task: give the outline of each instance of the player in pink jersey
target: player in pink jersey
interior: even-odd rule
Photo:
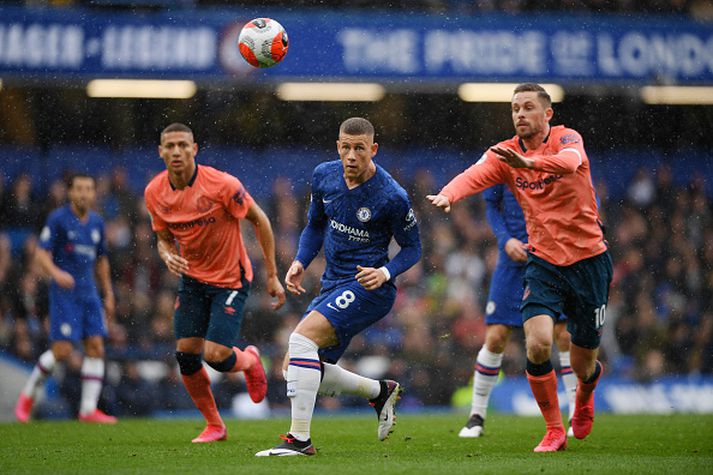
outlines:
[[[563,126],[549,126],[553,113],[549,94],[538,84],[524,83],[515,88],[511,104],[516,136],[489,149],[478,162],[453,179],[436,195],[428,195],[427,199],[434,205],[449,213],[452,203],[499,183],[507,184],[522,207],[526,221],[529,244],[523,300],[521,305],[527,349],[527,376],[534,396],[546,421],[546,434],[534,452],[553,452],[566,448],[567,440],[557,395],[557,379],[550,360],[554,324],[561,313],[568,315],[568,329],[572,336],[570,355],[571,366],[578,378],[578,383],[572,429],[576,438],[583,439],[591,432],[594,415],[594,390],[601,376],[602,366],[597,357],[612,275],[612,265],[603,232],[591,178],[589,162],[579,133]]]
[[[268,293],[278,299],[272,305],[275,310],[285,303],[285,292],[277,276],[274,235],[268,218],[236,177],[207,166],[197,165],[195,159],[198,149],[190,128],[182,124],[174,123],[165,128],[161,134],[158,151],[168,168],[149,182],[145,192],[145,200],[157,238],[158,253],[170,271],[181,277],[174,318],[174,330],[177,341],[176,356],[184,384],[194,402],[206,420],[208,426],[193,442],[212,442],[227,439],[227,430],[218,412],[207,373],[201,362],[201,354],[208,365],[220,372],[244,372],[249,395],[254,402],[263,401],[267,391],[267,381],[257,348],[251,345],[243,351],[233,346],[242,322],[244,305],[253,276],[252,269],[240,232],[240,220],[246,219],[252,223],[264,257]]]

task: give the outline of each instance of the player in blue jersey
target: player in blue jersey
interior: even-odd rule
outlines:
[[[519,204],[510,190],[504,185],[496,185],[482,192],[486,202],[486,216],[498,243],[499,253],[498,262],[491,279],[485,320],[487,326],[484,346],[480,350],[477,356],[474,373],[472,403],[469,419],[459,433],[459,438],[479,438],[483,433],[489,398],[498,378],[505,348],[513,328],[522,328],[523,324],[520,306],[523,297],[525,270],[527,259],[526,244],[528,240],[524,215]],[[577,380],[570,366],[569,355],[570,339],[565,322],[562,318],[555,326],[554,332],[560,360],[560,370],[568,399],[570,421],[573,413]]]
[[[305,270],[324,244],[326,268],[321,280],[321,292],[308,307],[303,318],[289,338],[287,368],[285,374],[292,411],[291,427],[282,444],[255,454],[261,456],[312,455],[316,452],[310,439],[310,426],[317,394],[336,396],[341,392],[365,397],[376,410],[378,419],[377,435],[381,441],[387,438],[394,424],[394,408],[401,390],[399,383],[389,380],[374,380],[349,372],[337,364],[352,338],[366,328],[381,319],[390,311],[396,295],[395,278],[420,260],[421,248],[417,223],[406,192],[386,171],[372,161],[378,149],[372,124],[364,118],[349,118],[341,124],[336,147],[341,161],[331,161],[318,165],[313,172],[311,200],[307,224],[300,238],[297,256],[287,273],[285,281],[290,292],[298,296],[306,291],[301,285]],[[401,248],[389,262],[388,249],[392,236]]]
[[[73,344],[82,339],[84,346],[84,358],[81,370],[82,385],[79,420],[92,423],[115,424],[116,419],[97,408],[104,375],[104,348],[103,339],[106,335],[105,317],[113,318],[115,303],[110,277],[109,263],[105,250],[105,232],[103,219],[91,209],[96,195],[94,177],[77,173],[68,180],[69,204],[57,209],[50,214],[41,233],[35,259],[51,279],[49,292],[50,310],[50,332],[51,348],[41,355],[18,399],[15,410],[17,421],[28,422],[37,391],[57,363],[67,359],[73,351]],[[95,272],[104,296],[103,306],[97,289]]]

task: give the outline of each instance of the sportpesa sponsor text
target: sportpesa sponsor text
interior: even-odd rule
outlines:
[[[209,224],[213,224],[217,221],[215,217],[211,216],[206,218],[202,217],[192,221],[177,223],[167,223],[169,229],[189,229],[195,226],[204,226]]]
[[[546,186],[564,177],[561,175],[551,175],[546,178],[531,182],[520,177],[517,177],[515,181],[515,186],[521,189],[538,190],[542,189]]]

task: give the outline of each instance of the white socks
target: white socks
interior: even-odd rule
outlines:
[[[83,363],[81,369],[82,390],[81,393],[80,414],[85,415],[91,414],[96,410],[98,401],[101,391],[105,365],[104,360],[100,358],[93,358],[84,356]],[[22,391],[24,395],[33,399],[35,398],[39,387],[52,372],[56,364],[56,360],[52,351],[47,349],[40,357]]]
[[[81,394],[80,415],[88,415],[92,413],[96,410],[99,397],[101,392],[104,373],[104,360],[100,358],[92,358],[84,356],[83,363],[81,369],[82,390]]]
[[[568,419],[571,420],[573,416],[575,404],[577,381],[578,383],[577,377],[573,372],[570,365],[570,353],[568,352],[559,352],[560,372],[563,381],[568,402],[569,411],[569,415]]]
[[[360,396],[370,399],[374,399],[380,394],[381,386],[378,380],[367,378],[349,371],[337,365],[327,363],[323,363],[324,372],[318,394],[332,397],[337,396],[343,392],[353,395]]]
[[[471,410],[470,415],[478,414],[485,420],[490,395],[494,386],[497,381],[503,357],[503,353],[492,353],[484,345],[480,350],[477,357],[474,375],[473,392]]]
[[[318,345],[308,338],[296,333],[290,334],[288,350],[289,362],[287,373],[287,395],[290,399],[292,420],[290,434],[298,440],[305,441],[310,438],[310,429],[317,393],[320,386],[321,372],[321,366],[318,354]]]
[[[30,377],[26,383],[22,391],[24,395],[32,399],[36,397],[37,390],[39,387],[52,372],[55,366],[56,361],[53,353],[51,350],[47,350],[39,357],[38,361],[32,371]]]

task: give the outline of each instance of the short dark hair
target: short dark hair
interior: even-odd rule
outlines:
[[[365,135],[373,137],[375,136],[375,130],[371,122],[364,118],[358,117],[352,117],[347,119],[340,125],[339,132],[341,134],[353,135],[357,136],[361,135]]]
[[[534,83],[520,83],[514,90],[513,95],[523,92],[537,92],[537,96],[543,103],[547,107],[551,107],[552,101],[550,96],[543,87],[538,84]]]
[[[84,173],[73,173],[66,177],[66,183],[67,189],[71,189],[73,186],[76,179],[81,178],[87,178],[92,180],[95,186],[96,186],[96,182],[95,178],[91,175]]]
[[[172,132],[185,132],[191,134],[193,137],[193,132],[191,128],[182,123],[176,122],[171,124],[164,128],[160,135],[161,137],[166,134]]]

